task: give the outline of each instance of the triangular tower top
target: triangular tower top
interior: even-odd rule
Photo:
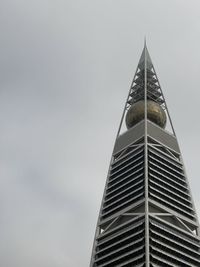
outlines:
[[[158,113],[163,113],[166,118],[163,123],[164,129],[166,125],[166,130],[170,132],[175,136],[175,132],[171,120],[166,103],[159,81],[154,67],[146,44],[146,39],[145,43],[134,77],[130,89],[121,121],[118,133],[118,135],[122,133],[126,128],[127,122],[126,124],[125,119],[126,115],[131,107],[135,104],[141,101],[144,101],[145,105],[149,103],[152,104],[152,100],[154,103],[154,108],[157,108]],[[143,107],[143,119],[145,113]]]
[[[166,104],[157,76],[145,44],[128,96],[119,129],[125,120],[127,128],[123,134],[118,132],[113,151],[96,229],[90,267],[126,267],[130,266],[141,267],[180,267],[200,267],[200,228],[182,160],[181,154],[175,133],[171,133],[165,128],[166,120],[171,123]]]
[[[149,54],[146,44],[146,40],[145,43],[143,51],[141,56],[139,62],[138,66],[141,70],[145,68],[145,63],[146,65],[146,68],[150,70],[154,67],[153,66],[152,61]],[[144,62],[146,61],[146,63]]]

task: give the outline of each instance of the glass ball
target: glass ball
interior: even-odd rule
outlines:
[[[149,100],[147,100],[147,116],[148,120],[149,120],[156,124],[162,128],[165,128],[167,119],[166,116],[165,112],[161,106],[157,103],[153,101]],[[139,122],[144,119],[145,101],[142,100],[135,103],[130,107],[126,115],[126,125],[128,129],[134,126]]]

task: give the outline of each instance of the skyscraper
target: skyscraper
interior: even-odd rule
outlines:
[[[200,229],[182,159],[178,143],[160,84],[145,43],[125,105],[113,151],[107,178],[95,235],[90,267],[120,267],[124,266],[135,267],[183,267],[200,266]]]

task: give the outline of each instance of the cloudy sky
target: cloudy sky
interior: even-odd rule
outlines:
[[[88,267],[97,218],[112,149],[120,118],[129,87],[143,47],[144,36],[146,35],[148,48],[163,89],[181,148],[197,210],[200,216],[200,198],[199,191],[200,183],[198,150],[200,150],[200,114],[199,109],[200,87],[200,2],[196,0],[125,0],[33,0],[0,0],[0,237],[0,267]]]

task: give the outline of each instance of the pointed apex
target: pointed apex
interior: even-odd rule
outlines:
[[[145,34],[144,41],[144,48],[147,48],[146,43],[146,36]]]
[[[149,53],[147,47],[146,42],[146,38],[145,36],[144,42],[144,46],[142,54],[140,58],[140,60],[138,66],[140,69],[144,69],[145,67],[145,62],[146,60],[146,65],[147,69],[151,70],[153,66]]]

